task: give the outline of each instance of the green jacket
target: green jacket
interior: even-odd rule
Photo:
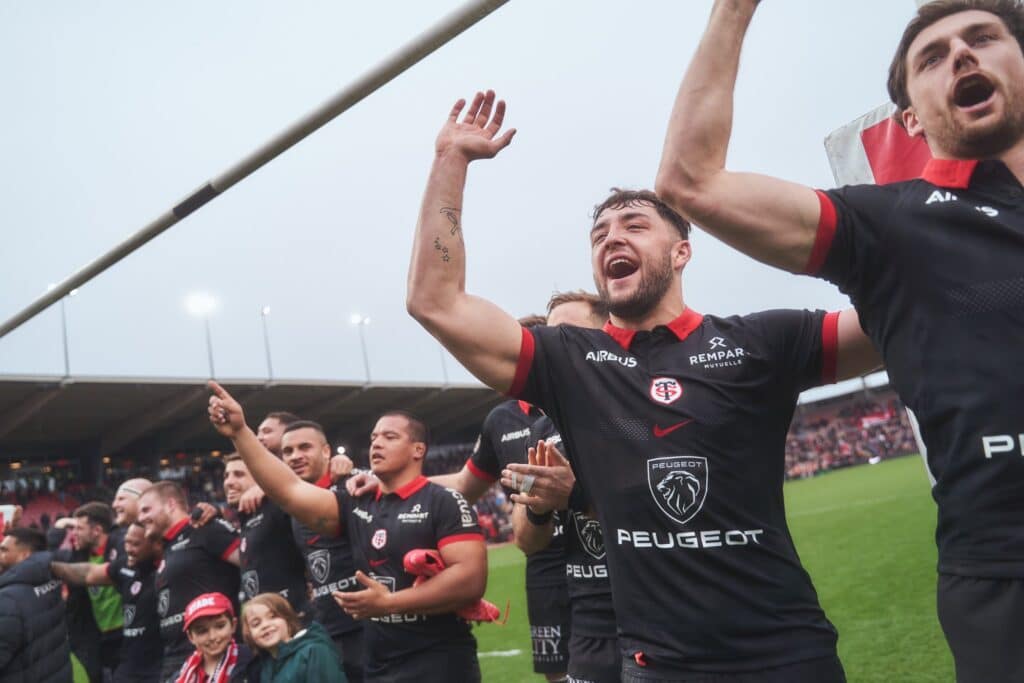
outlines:
[[[276,658],[267,653],[263,653],[260,679],[261,683],[304,683],[314,681],[321,683],[348,683],[333,642],[324,629],[314,621],[308,628],[298,634],[280,647]]]

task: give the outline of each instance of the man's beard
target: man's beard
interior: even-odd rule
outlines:
[[[611,301],[607,288],[600,282],[596,282],[600,297],[610,313],[621,319],[632,320],[642,319],[656,308],[672,285],[673,277],[671,254],[666,253],[661,261],[653,265],[649,271],[642,274],[640,283],[636,289],[628,298],[618,301]]]
[[[930,136],[937,144],[939,148],[947,151],[956,159],[987,159],[994,158],[1016,145],[1024,135],[1024,90],[1018,88],[1008,93],[1004,90],[1006,102],[1005,113],[999,120],[980,127],[968,127],[955,120],[950,112],[942,121],[939,129]]]

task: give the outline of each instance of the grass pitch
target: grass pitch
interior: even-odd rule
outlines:
[[[790,527],[801,557],[814,582],[826,613],[839,631],[839,651],[850,683],[944,683],[954,680],[952,661],[935,614],[936,551],[933,539],[936,513],[920,457],[910,456],[873,466],[862,466],[786,484],[785,493]],[[503,607],[511,598],[511,611],[507,627],[486,625],[475,628],[485,683],[540,683],[544,678],[533,673],[524,589],[524,559],[513,545],[490,550],[487,598]]]

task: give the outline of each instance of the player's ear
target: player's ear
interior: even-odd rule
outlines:
[[[912,105],[900,113],[900,118],[907,133],[911,137],[924,136],[924,130],[917,115]]]
[[[682,270],[688,263],[692,256],[692,249],[690,241],[685,239],[681,239],[673,243],[671,250],[672,263],[675,270]]]

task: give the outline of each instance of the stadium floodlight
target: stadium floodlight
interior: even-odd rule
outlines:
[[[68,294],[60,299],[60,313],[62,336],[63,355],[64,363],[64,380],[67,381],[70,377],[70,371],[69,348],[67,318],[65,301],[68,298],[76,296],[78,292],[78,288],[72,288]],[[53,291],[59,285],[50,282],[47,286],[47,292]]]
[[[265,357],[268,375],[268,384],[273,382],[273,372],[269,332],[267,319],[271,311],[270,306],[264,305],[260,310],[265,352]]]
[[[345,446],[338,446],[336,450],[337,454],[342,456],[346,455],[347,450]]]
[[[218,301],[210,294],[203,292],[194,292],[187,295],[184,302],[186,311],[191,315],[202,318],[204,324],[205,338],[207,350],[209,373],[210,380],[215,378],[214,358],[210,325],[210,315],[218,308]]]
[[[0,339],[75,289],[97,276],[295,145],[505,4],[509,0],[469,0],[397,50],[318,107],[304,116],[225,171],[205,183],[184,199],[103,255],[71,275],[56,287],[0,325]]]
[[[365,337],[364,328],[370,324],[370,318],[357,313],[350,315],[350,323],[358,328],[361,349],[362,353],[364,368],[366,385],[369,385],[371,381],[371,376]]]

